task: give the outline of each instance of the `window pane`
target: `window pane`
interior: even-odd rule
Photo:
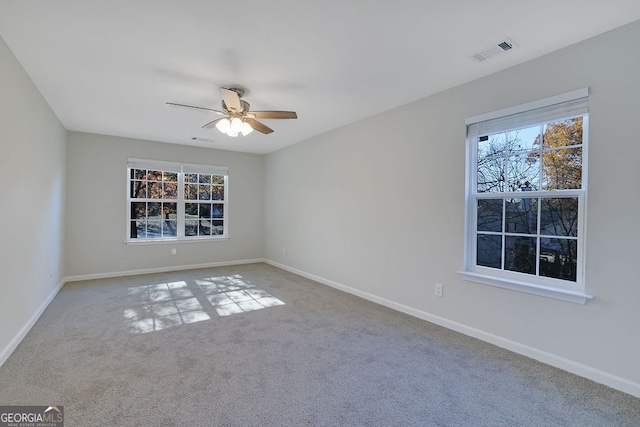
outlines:
[[[554,238],[541,238],[540,275],[560,279],[573,281],[577,280],[576,274],[577,268],[577,240]]]
[[[536,264],[536,249],[535,238],[529,237],[523,237],[505,236],[505,269],[518,272],[530,274],[535,274]]]
[[[212,221],[212,235],[223,235],[224,230],[223,225],[223,221],[219,220],[215,220],[217,221]]]
[[[224,176],[220,175],[213,175],[212,178],[212,184],[224,185]]]
[[[199,204],[197,203],[186,203],[185,206],[185,218],[194,218],[194,219],[198,217],[198,208]]]
[[[582,189],[582,148],[568,148],[555,150],[543,153],[543,184],[545,190],[566,189]]]
[[[543,198],[541,204],[540,235],[547,235],[568,236],[577,237],[578,221],[578,198]]]
[[[159,221],[162,219],[162,204],[160,203],[148,203],[148,208],[147,215],[150,220],[154,220]]]
[[[202,218],[211,218],[211,206],[210,204],[206,204],[202,203],[204,204],[199,204],[199,217]]]
[[[222,186],[212,186],[212,200],[224,200],[224,187]]]
[[[211,216],[214,218],[223,218],[223,212],[224,206],[221,204],[213,204],[211,207]]]
[[[478,199],[477,220],[477,231],[485,231],[502,232],[503,201],[503,199]]]
[[[505,181],[504,158],[486,158],[478,160],[477,181],[477,190],[479,193],[488,192],[501,192],[505,191]]]
[[[131,171],[131,175],[133,179],[143,180],[146,179],[147,173],[145,169],[132,169]]]
[[[501,268],[502,254],[502,237],[499,235],[486,235],[478,234],[477,239],[477,252],[476,256],[477,260],[477,265],[482,266],[496,268]]]
[[[515,192],[522,191],[530,191],[539,189],[540,183],[540,162],[538,153],[533,152],[519,154],[506,158],[506,164],[507,180],[506,191],[511,191]]]
[[[131,204],[131,211],[130,213],[131,219],[145,218],[146,216],[146,203],[144,202],[134,202],[132,203]]]
[[[178,184],[174,182],[165,182],[163,183],[164,191],[164,198],[171,199],[177,199],[178,196],[177,187]]]
[[[162,181],[162,171],[154,170],[149,170],[148,172],[147,179],[151,181]]]
[[[197,200],[198,194],[198,187],[200,187],[196,184],[185,184],[185,199],[188,200]]]
[[[211,175],[209,175],[199,174],[199,182],[203,184],[210,184],[211,182]]]
[[[188,219],[185,222],[185,236],[197,236],[198,234],[198,220]]]
[[[519,198],[517,199],[508,199],[505,201],[506,219],[506,232],[512,233],[533,234],[537,233],[538,198]]]
[[[132,181],[131,184],[131,192],[130,197],[133,198],[146,198],[147,196],[147,186],[146,181]]]
[[[543,149],[571,146],[582,144],[583,134],[583,120],[582,116],[577,118],[549,123],[544,127]]]
[[[165,219],[176,219],[177,217],[177,203],[163,203],[163,211]]]
[[[209,185],[201,185],[199,186],[199,190],[198,199],[201,200],[210,200],[211,198],[211,186]]]
[[[540,125],[530,127],[487,135],[478,138],[478,159],[482,159],[490,157],[507,157],[515,153],[532,151],[539,148],[541,138],[540,135],[542,128]]]
[[[542,128],[541,124],[517,130],[508,133],[513,135],[511,139],[513,142],[511,147],[513,151],[528,151],[539,150],[540,146]]]
[[[150,198],[155,199],[159,199],[163,198],[163,193],[162,182],[160,181],[149,181],[147,186],[148,196]]]
[[[488,157],[499,156],[504,155],[505,151],[505,137],[503,133],[498,134],[494,134],[490,135],[482,136],[478,138],[478,148],[477,153],[478,155],[478,159],[483,159]]]
[[[145,224],[144,220],[135,220],[130,222],[130,238],[137,238],[141,237],[139,233],[144,233],[144,230]]]
[[[168,182],[178,182],[178,173],[176,172],[163,172],[163,181]]]
[[[146,238],[147,236],[147,223],[146,219],[138,219],[136,222],[137,237],[140,238]]]
[[[188,173],[186,174],[185,175],[185,183],[197,183],[198,181],[198,175],[196,174]]]
[[[198,235],[203,236],[210,235],[211,233],[211,222],[208,220],[200,220],[198,226]]]
[[[177,221],[175,220],[165,220],[162,224],[162,231],[163,237],[176,237],[177,235]]]
[[[161,238],[162,236],[162,221],[156,220],[151,220],[147,221],[147,229],[146,238]]]

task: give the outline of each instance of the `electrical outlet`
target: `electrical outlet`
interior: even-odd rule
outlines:
[[[177,253],[177,249],[175,248],[171,248],[171,253],[172,255],[176,255]]]
[[[439,297],[442,297],[443,295],[443,285],[439,283],[436,283],[435,286],[435,295]]]

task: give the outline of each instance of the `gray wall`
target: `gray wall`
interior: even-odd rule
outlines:
[[[266,161],[265,257],[279,264],[334,283],[358,293],[434,319],[480,337],[601,380],[640,395],[639,282],[633,266],[638,262],[640,235],[638,224],[640,175],[640,144],[636,125],[640,112],[640,55],[634,43],[640,39],[640,21],[524,64],[328,133],[268,155]],[[465,118],[580,88],[590,86],[590,115],[586,268],[587,292],[596,297],[584,306],[464,281],[457,272],[463,268],[465,185]],[[434,283],[444,283],[444,298],[434,297]]]
[[[263,192],[264,156],[194,147],[188,147],[155,142],[75,132],[69,132],[67,164],[67,208],[66,275],[72,278],[79,276],[105,275],[167,268],[257,259],[263,257]],[[218,241],[143,245],[126,245],[126,218],[127,162],[128,157],[137,158],[225,166],[229,168],[228,210],[229,218],[229,239]],[[177,248],[177,255],[171,255],[171,248]]]
[[[64,210],[65,190],[65,130],[3,40],[0,38],[0,146],[0,169],[3,181],[0,187],[0,218],[2,242],[0,246],[0,326],[0,364],[4,361],[44,308],[63,279]]]

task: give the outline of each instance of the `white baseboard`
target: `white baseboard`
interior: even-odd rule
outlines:
[[[640,398],[640,384],[606,372],[556,355],[491,333],[438,316],[347,286],[288,266],[265,258],[264,262],[271,265],[301,276],[396,310],[455,331],[478,339],[525,356],[615,389]]]
[[[9,357],[28,333],[57,294],[64,285],[66,281],[63,279],[47,297],[13,339],[0,353],[0,366],[2,366]]]
[[[65,277],[65,283],[78,281],[120,277],[127,276],[132,276],[146,274],[160,273],[198,269],[216,267],[220,267],[265,262],[264,258],[255,258],[257,259],[252,259],[229,261],[198,264],[192,264],[180,266],[161,267],[145,269],[133,270],[114,272],[93,274],[70,276]]]

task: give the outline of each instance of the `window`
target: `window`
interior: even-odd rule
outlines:
[[[127,214],[129,219],[127,230],[127,242],[147,242],[169,240],[213,239],[227,237],[227,168],[212,166],[129,159],[127,168],[128,178]]]
[[[487,284],[582,303],[591,297],[584,293],[584,244],[586,189],[586,154],[588,135],[588,90],[584,89],[566,94],[473,118],[467,120],[467,188],[465,260],[465,278]]]

